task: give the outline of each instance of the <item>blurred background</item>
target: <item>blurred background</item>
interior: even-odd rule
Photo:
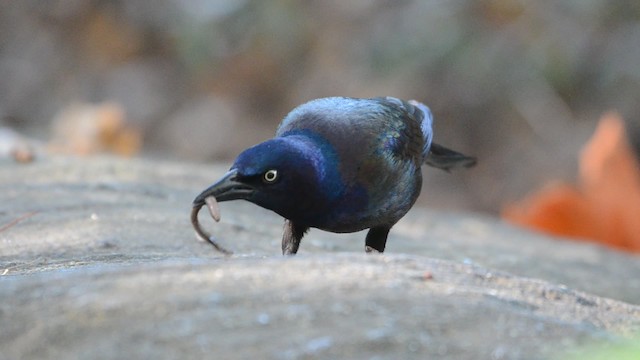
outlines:
[[[85,154],[108,152],[129,156],[199,162],[231,161],[240,150],[272,136],[280,120],[295,106],[314,98],[329,96],[371,97],[388,95],[422,101],[434,111],[437,142],[480,159],[476,169],[448,174],[436,169],[426,169],[421,204],[434,208],[498,213],[503,203],[517,199],[553,179],[572,181],[576,177],[579,152],[604,112],[615,109],[623,116],[638,147],[640,115],[640,2],[632,0],[402,0],[300,1],[200,0],[108,1],[90,0],[36,1],[0,1],[0,144],[20,137],[51,151]]]

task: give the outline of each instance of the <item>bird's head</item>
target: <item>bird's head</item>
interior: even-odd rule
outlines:
[[[237,158],[229,171],[219,180],[195,198],[192,206],[201,206],[207,196],[214,196],[218,202],[241,199],[246,200],[273,211],[288,219],[299,219],[303,221],[324,211],[329,204],[341,195],[341,185],[334,158],[327,156],[328,151],[304,136],[286,136],[272,139],[254,146],[242,152]]]

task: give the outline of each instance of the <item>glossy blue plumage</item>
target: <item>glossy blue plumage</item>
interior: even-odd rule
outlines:
[[[223,191],[221,185],[216,184],[201,194],[194,205],[208,194],[217,195],[224,199],[243,198],[278,213],[287,220],[283,242],[283,253],[295,253],[305,231],[311,227],[334,232],[353,232],[365,229],[372,229],[367,236],[367,250],[383,251],[389,229],[412,207],[420,193],[422,182],[421,167],[424,162],[445,169],[461,164],[468,167],[474,163],[473,159],[432,143],[432,114],[425,105],[414,101],[407,102],[394,98],[359,99],[338,97],[313,100],[296,108],[283,119],[276,133],[276,137],[246,150],[238,156],[232,168],[233,185],[226,184]],[[242,196],[228,195],[242,192]]]

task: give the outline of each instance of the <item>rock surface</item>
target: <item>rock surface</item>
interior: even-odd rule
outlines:
[[[415,209],[392,230],[386,255],[364,255],[364,233],[336,235],[314,230],[304,239],[298,257],[281,258],[279,247],[283,219],[248,203],[221,203],[222,221],[215,225],[204,210],[200,221],[236,254],[225,258],[206,244],[196,241],[189,220],[190,202],[197,193],[224,172],[227,167],[107,158],[51,158],[24,165],[0,162],[0,346],[2,359],[45,358],[158,358],[316,358],[393,359],[397,358],[516,359],[547,358],[556,352],[596,342],[615,344],[640,329],[640,258],[588,244],[556,240],[515,229],[488,218]]]

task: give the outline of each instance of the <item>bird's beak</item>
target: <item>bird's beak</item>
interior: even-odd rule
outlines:
[[[255,192],[255,188],[238,180],[237,169],[232,169],[225,174],[222,178],[199,194],[193,201],[193,207],[203,206],[207,197],[214,196],[217,202],[241,199],[247,199]]]

